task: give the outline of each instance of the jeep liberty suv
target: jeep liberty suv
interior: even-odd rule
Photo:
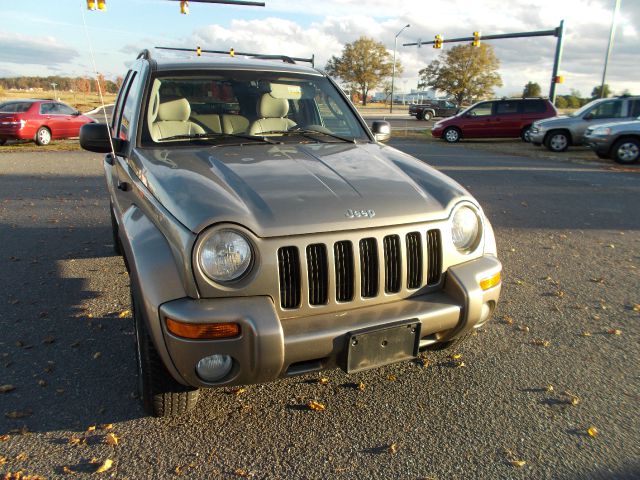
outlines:
[[[146,411],[157,416],[177,415],[195,407],[199,388],[254,384],[338,366],[351,373],[413,358],[425,347],[449,347],[489,320],[499,298],[501,265],[497,257],[493,230],[477,201],[458,184],[419,160],[378,142],[390,136],[389,124],[380,121],[369,128],[333,80],[320,71],[287,58],[200,57],[189,61],[156,61],[144,50],[129,70],[118,95],[110,125],[88,124],[81,130],[81,144],[87,150],[105,153],[104,167],[110,198],[114,248],[123,255],[130,277],[141,395]]]

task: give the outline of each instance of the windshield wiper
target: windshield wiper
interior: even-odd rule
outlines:
[[[231,138],[240,138],[257,142],[272,144],[276,144],[278,143],[261,136],[256,136],[240,134],[209,132],[211,133],[204,133],[186,134],[176,135],[159,139],[160,141],[177,140],[203,140],[226,137]]]
[[[300,135],[309,138],[313,135],[322,135],[331,137],[339,140],[344,142],[353,143],[357,143],[355,138],[344,137],[330,132],[321,131],[313,129],[307,129],[300,127],[294,127],[286,131],[279,131],[275,130],[273,131],[261,132],[261,134],[269,134],[292,135]]]

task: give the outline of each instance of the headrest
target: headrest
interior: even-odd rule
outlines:
[[[269,93],[263,94],[259,103],[258,114],[259,118],[281,118],[287,115],[289,107],[288,100],[281,98],[275,98]]]
[[[166,102],[160,104],[158,108],[158,120],[163,121],[187,121],[190,116],[190,104],[186,99],[182,98],[181,99],[173,100]]]

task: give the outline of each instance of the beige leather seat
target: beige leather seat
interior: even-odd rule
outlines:
[[[245,117],[240,115],[232,114],[224,114],[222,117],[222,124],[223,132],[231,134],[236,133],[246,133],[249,127],[250,121]]]
[[[199,123],[205,127],[211,132],[220,133],[222,132],[222,126],[221,122],[220,115],[216,114],[192,114],[191,118]]]
[[[287,99],[283,98],[275,98],[269,93],[263,94],[258,105],[258,113],[259,119],[253,122],[249,130],[249,134],[254,135],[258,135],[267,132],[283,132],[288,130],[297,124],[286,117],[289,109],[289,104]]]
[[[165,102],[158,105],[156,117],[152,124],[151,134],[154,141],[156,141],[178,135],[185,135],[205,133],[204,129],[195,123],[189,121],[191,110],[189,102],[186,99],[182,98]]]

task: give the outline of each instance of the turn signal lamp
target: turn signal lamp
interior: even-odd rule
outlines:
[[[499,272],[489,277],[482,279],[479,283],[482,290],[485,291],[500,284],[501,280],[501,272]]]
[[[218,339],[239,337],[241,330],[240,325],[236,323],[221,323],[199,324],[186,323],[167,318],[166,323],[168,331],[179,337],[194,339]]]

